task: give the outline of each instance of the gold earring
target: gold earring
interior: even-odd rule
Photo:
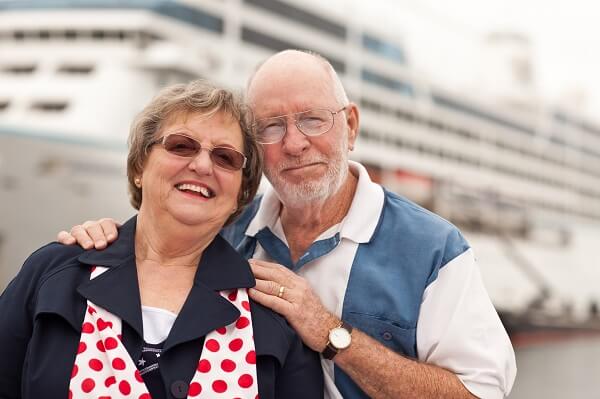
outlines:
[[[140,188],[141,186],[141,179],[139,178],[135,178],[134,181],[134,185],[135,183],[136,187]]]

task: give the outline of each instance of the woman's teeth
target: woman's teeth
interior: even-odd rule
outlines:
[[[179,184],[175,186],[177,187],[176,188],[182,191],[190,191],[199,194],[205,198],[210,198],[214,197],[214,193],[207,187],[198,185],[190,184]]]

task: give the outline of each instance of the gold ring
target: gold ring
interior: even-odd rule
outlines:
[[[277,298],[282,298],[284,294],[286,287],[282,285],[283,286],[280,286],[277,296],[279,297]]]

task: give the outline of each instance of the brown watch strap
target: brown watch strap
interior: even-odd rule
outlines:
[[[339,349],[335,347],[328,341],[326,346],[322,352],[321,353],[324,359],[331,360],[341,351]],[[348,331],[349,334],[351,334],[353,327],[345,322],[346,321],[342,321],[342,324],[335,328],[342,328]]]

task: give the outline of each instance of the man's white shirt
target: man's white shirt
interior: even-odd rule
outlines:
[[[445,368],[455,373],[469,391],[478,397],[494,399],[503,397],[510,391],[516,375],[516,365],[513,351],[505,331],[498,328],[498,316],[484,287],[472,250],[469,249],[452,260],[441,269],[437,278],[426,289],[423,295],[416,332],[418,360]],[[367,243],[377,227],[384,203],[384,193],[382,187],[372,182],[365,168],[360,164],[350,161],[350,171],[358,177],[358,183],[352,205],[342,222],[325,231],[317,240],[330,238],[339,232],[341,241],[332,251],[305,264],[296,272],[308,281],[329,311],[341,318],[345,292],[354,258],[360,243]],[[283,242],[287,244],[279,216],[281,204],[273,189],[268,186],[258,211],[246,230],[246,235],[255,236],[262,228],[267,227]],[[334,362],[321,358],[325,379],[325,398],[343,398],[334,384]],[[272,260],[258,242],[253,257],[268,261]]]

